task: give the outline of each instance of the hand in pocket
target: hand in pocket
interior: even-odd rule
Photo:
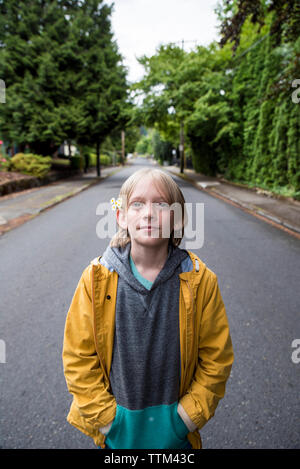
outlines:
[[[103,427],[100,427],[99,430],[102,434],[107,435],[110,430],[113,423],[115,419],[114,420],[110,422],[110,423]]]

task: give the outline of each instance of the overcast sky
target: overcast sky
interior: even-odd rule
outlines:
[[[135,58],[144,55],[153,55],[160,43],[178,42],[181,47],[181,41],[185,40],[184,47],[187,52],[197,45],[207,45],[214,40],[218,39],[216,16],[214,10],[218,0],[116,0],[112,1],[106,0],[106,3],[110,5],[114,2],[114,7],[111,19],[114,38],[118,42],[119,50],[124,59],[123,63],[129,70],[127,79],[131,82],[137,81],[142,77],[144,69]]]

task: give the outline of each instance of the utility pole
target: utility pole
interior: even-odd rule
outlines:
[[[123,131],[121,132],[122,138],[122,165],[124,165],[125,161],[125,131]]]
[[[179,146],[180,158],[180,173],[184,173],[185,163],[184,143],[184,124],[183,120],[181,120],[180,125],[180,142]]]
[[[184,123],[183,119],[181,119],[180,126],[180,142],[179,146],[180,158],[180,173],[184,174],[184,170],[186,167],[186,162],[184,144]],[[185,41],[183,38],[181,42],[182,46],[182,50],[184,50],[184,42],[198,42],[195,40]]]

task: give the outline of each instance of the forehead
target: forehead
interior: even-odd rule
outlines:
[[[163,188],[163,184],[161,180],[157,180],[150,176],[146,176],[139,180],[133,189],[130,196],[130,200],[134,198],[152,198],[156,197],[161,198],[166,198],[166,194]]]

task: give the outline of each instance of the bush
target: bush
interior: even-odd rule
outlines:
[[[81,170],[82,172],[84,165],[84,159],[83,157],[79,155],[75,155],[70,158],[70,163],[71,169]]]
[[[110,156],[106,155],[100,155],[100,161],[101,165],[106,166],[111,164],[111,160],[112,161]]]
[[[46,157],[29,153],[28,154],[20,153],[16,153],[11,159],[11,171],[15,171],[20,172],[24,174],[31,175],[37,177],[42,177],[46,175],[49,171],[51,167],[52,163],[52,157]]]
[[[122,163],[122,155],[121,154],[117,154],[117,156],[116,161],[117,165],[121,165]]]
[[[300,191],[296,192],[293,194],[293,198],[296,200],[299,200],[300,202]]]
[[[71,164],[69,159],[59,158],[53,158],[52,160],[52,164],[51,169],[58,170],[64,169],[67,168],[69,169]]]
[[[110,156],[102,154],[100,154],[100,165],[106,166],[112,164],[112,159]],[[90,167],[96,167],[97,163],[97,158],[95,153],[91,153],[89,156],[90,159],[89,162]]]
[[[4,172],[10,171],[11,164],[11,160],[10,158],[1,156],[1,153],[0,155],[0,171],[6,171]]]

